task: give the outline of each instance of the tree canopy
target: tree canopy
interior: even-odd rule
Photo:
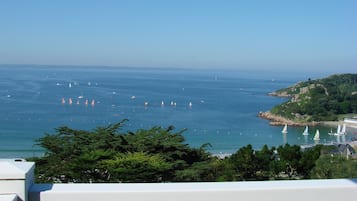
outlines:
[[[184,130],[176,131],[173,126],[167,128],[157,127],[122,133],[120,129],[127,120],[103,127],[98,127],[90,131],[72,129],[67,127],[60,127],[56,129],[54,134],[46,134],[38,140],[38,145],[46,149],[46,154],[42,157],[28,159],[36,162],[36,182],[54,183],[59,182],[170,182],[217,181],[234,181],[257,180],[286,179],[313,178],[326,178],[349,177],[354,176],[357,169],[356,160],[346,160],[342,158],[330,158],[330,148],[319,145],[307,150],[302,151],[299,146],[287,144],[283,146],[269,148],[266,144],[259,150],[253,149],[252,145],[243,146],[229,157],[221,159],[206,151],[205,147],[210,144],[205,144],[198,148],[193,148],[186,144],[183,134]]]
[[[66,127],[58,127],[55,134],[47,134],[38,140],[38,145],[45,148],[46,152],[44,156],[39,158],[34,158],[37,165],[36,169],[39,181],[44,182],[146,182],[171,181],[175,181],[178,171],[195,166],[199,163],[207,162],[211,159],[209,154],[202,148],[192,148],[184,143],[183,131],[174,132],[174,127],[171,126],[167,128],[156,127],[146,130],[141,129],[136,132],[121,133],[120,129],[126,120],[124,120],[118,123],[104,127],[98,127],[91,131],[77,130]]]

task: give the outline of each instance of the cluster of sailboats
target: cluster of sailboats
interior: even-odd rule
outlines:
[[[173,101],[171,101],[170,104],[170,106],[175,107],[176,107],[177,103]],[[188,107],[191,108],[192,108],[193,105],[191,101],[188,103]],[[149,102],[145,101],[144,104],[145,107],[149,106]],[[161,107],[164,107],[165,106],[165,102],[163,101],[161,101]]]
[[[66,104],[70,105],[74,104],[79,105],[81,104],[81,99],[83,99],[83,96],[79,96],[76,101],[76,103],[75,104],[72,98],[63,98],[62,97],[61,102],[64,106]],[[84,105],[88,105],[95,106],[96,103],[94,99],[92,99],[90,103],[88,99],[87,98],[84,102]],[[76,86],[80,84],[77,82],[73,82],[73,85],[70,81],[70,83],[68,83],[68,88],[73,88],[71,87]],[[174,101],[172,101],[168,104],[171,106],[176,107],[177,103]],[[145,108],[149,106],[149,102],[145,100],[144,104]],[[188,107],[191,108],[192,108],[193,105],[191,101],[188,103]],[[131,100],[135,100],[136,98],[137,97],[133,95],[130,98]],[[161,101],[161,107],[164,107],[165,105],[164,101]],[[87,82],[88,86],[91,86],[92,84],[91,82]],[[58,86],[60,86],[64,84],[58,83],[55,84]],[[112,92],[113,95],[117,94],[115,93],[117,92]],[[203,99],[202,101],[201,99],[201,103],[204,103]],[[98,85],[98,83],[95,83],[95,85]]]
[[[342,126],[339,124],[336,130],[336,132],[333,132],[331,128],[331,132],[327,133],[330,135],[339,136],[348,134],[347,133],[346,128],[346,124],[343,124]],[[317,128],[313,139],[317,141],[318,140],[320,140],[320,132]],[[306,136],[310,135],[309,130],[309,128],[310,127],[306,126],[304,132],[303,131],[302,135]],[[287,134],[288,132],[288,128],[287,124],[285,124],[281,132],[284,134]]]
[[[318,140],[320,140],[320,134],[319,129],[316,129],[316,131],[313,139],[317,141]],[[306,126],[304,132],[303,131],[302,135],[307,136],[309,135],[309,128],[310,127]]]
[[[75,103],[73,101],[72,98],[69,98],[67,99],[63,97],[61,100],[61,102],[64,106],[66,104],[71,105]],[[76,102],[76,105],[80,105],[81,103],[80,104],[80,99],[83,99],[83,96],[79,96]],[[96,103],[94,99],[92,99],[90,103],[91,106],[95,106]],[[87,98],[84,102],[84,105],[89,105],[89,101]],[[174,107],[176,106],[176,102],[171,101],[170,106],[174,106]],[[149,102],[145,101],[144,104],[145,107],[148,107],[149,106]],[[188,106],[191,108],[193,105],[191,101],[190,103],[189,101]],[[163,107],[165,105],[164,101],[161,101],[161,106]]]
[[[72,105],[73,103],[73,102],[72,98],[68,98],[68,100],[67,102],[65,98],[63,98],[62,97],[61,102],[63,105],[67,103],[69,104],[67,105]],[[90,103],[91,106],[95,106],[95,101],[93,98]],[[84,98],[80,96],[79,98],[78,96],[78,100],[76,102],[77,105],[80,105],[80,101],[79,99]],[[87,105],[85,106],[89,105],[89,101],[87,98],[84,102],[84,105]]]
[[[319,129],[316,129],[316,131],[313,139],[317,141],[320,140],[320,134]],[[309,135],[309,128],[310,127],[306,126],[304,132],[303,131],[302,135],[307,136]],[[283,134],[287,134],[288,132],[288,128],[287,124],[285,124],[282,131]]]
[[[346,128],[346,124],[343,124],[342,127],[339,123],[338,126],[336,130],[336,132],[333,132],[332,130],[327,134],[332,135],[339,136],[347,134]]]

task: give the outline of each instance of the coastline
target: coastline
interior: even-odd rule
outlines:
[[[343,121],[329,121],[309,122],[296,122],[294,121],[281,116],[275,115],[268,111],[264,112],[259,112],[258,116],[269,121],[271,126],[283,126],[286,124],[289,126],[295,126],[299,127],[308,126],[323,126],[328,127],[335,128],[339,125],[346,124],[350,129],[357,130],[357,124],[350,123]]]
[[[259,112],[258,116],[261,118],[269,120],[270,122],[269,124],[272,126],[282,126],[286,124],[289,126],[316,126],[321,124],[321,122],[297,122],[287,118],[281,116],[275,115],[268,111],[264,112]]]

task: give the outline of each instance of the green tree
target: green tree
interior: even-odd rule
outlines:
[[[322,145],[318,145],[316,146],[315,146],[311,149],[306,150],[302,152],[301,153],[301,157],[297,170],[299,174],[300,175],[304,178],[306,179],[310,178],[310,175],[311,171],[315,166],[317,160],[319,159],[322,147],[324,146]]]
[[[274,154],[273,149],[269,149],[267,145],[264,145],[260,151],[256,151],[255,154],[255,156],[256,170],[259,171],[259,175],[256,175],[260,177],[260,180],[264,179],[268,179],[270,176],[270,163],[274,160],[273,156]]]
[[[87,182],[90,180],[103,181],[103,176],[99,173],[94,173],[94,169],[97,172],[99,165],[97,161],[100,159],[107,159],[113,157],[114,153],[119,152],[124,150],[123,139],[121,135],[123,135],[117,132],[126,120],[124,120],[116,124],[110,125],[106,127],[99,127],[92,131],[77,130],[66,127],[59,127],[54,135],[48,134],[38,140],[38,145],[46,149],[44,157],[33,159],[37,164],[36,172],[38,176],[38,182]],[[99,176],[101,177],[95,177],[95,175]]]
[[[325,155],[321,157],[316,161],[316,166],[312,169],[311,174],[311,178],[318,179],[324,179],[345,178],[356,178],[357,176],[357,161],[355,160],[347,160],[345,157],[337,155],[338,156],[330,155]]]
[[[241,148],[235,153],[230,157],[230,161],[232,164],[235,170],[237,180],[251,180],[255,178],[256,176],[256,162],[254,154],[254,150],[250,144],[246,146]]]
[[[211,156],[205,149],[206,144],[199,148],[192,148],[184,143],[185,140],[182,134],[183,130],[177,132],[173,132],[174,128],[173,125],[167,128],[155,127],[147,130],[141,129],[136,132],[120,133],[120,129],[126,119],[118,123],[104,127],[98,127],[91,131],[77,130],[66,127],[59,127],[54,134],[47,134],[38,140],[38,145],[46,149],[45,156],[40,158],[33,158],[37,165],[36,172],[38,182],[131,182],[140,180],[144,182],[167,181],[177,181],[176,175],[180,175],[176,171],[187,169],[193,169],[201,171],[203,175],[207,168],[203,164],[210,164]],[[147,174],[128,170],[126,177],[123,174],[125,168],[131,168],[138,165],[138,170],[143,171],[146,165],[148,169]]]
[[[102,166],[108,169],[109,177],[112,177],[111,181],[118,182],[161,182],[164,175],[166,171],[170,168],[170,163],[166,162],[164,158],[158,154],[152,155],[142,152],[137,152],[133,153],[120,153],[116,155],[114,159],[105,160],[101,162]]]
[[[286,167],[285,172],[289,175],[287,176],[291,177],[298,172],[295,171],[297,171],[301,157],[302,153],[301,154],[300,146],[296,145],[291,146],[288,144],[284,145],[286,146],[279,146],[277,150],[281,161],[285,163]]]
[[[188,181],[186,182],[193,181],[206,182],[219,181],[219,179],[225,169],[223,162],[223,160],[214,157],[209,160],[204,161],[195,163],[191,166],[182,170],[180,170],[176,171],[176,181]]]

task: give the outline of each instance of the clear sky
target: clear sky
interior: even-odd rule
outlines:
[[[274,69],[293,69],[306,70],[317,69],[331,71],[338,69],[342,71],[356,72],[357,66],[357,0],[349,0],[215,0],[129,0],[123,1],[115,0],[0,0],[0,64],[9,64],[104,65],[111,66],[199,68]]]

